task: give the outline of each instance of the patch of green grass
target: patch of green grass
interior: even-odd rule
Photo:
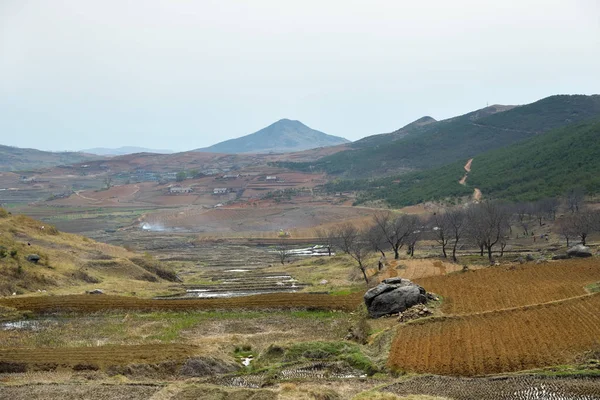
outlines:
[[[356,287],[344,288],[332,291],[328,293],[334,296],[343,296],[352,294],[358,292],[365,291],[365,288],[363,284],[361,287]]]
[[[600,282],[597,282],[586,286],[586,290],[591,293],[596,293],[600,292]]]
[[[277,346],[272,346],[260,356],[255,365],[258,368],[264,368],[270,366],[290,363],[308,361],[344,361],[353,367],[371,375],[377,372],[377,368],[369,358],[363,354],[360,348],[357,344],[343,341],[333,342],[326,342],[316,341],[314,342],[305,342],[295,343],[285,347]]]

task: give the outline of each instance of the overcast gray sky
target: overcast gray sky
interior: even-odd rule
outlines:
[[[281,118],[297,119],[315,129],[354,140],[368,135],[392,131],[426,114],[440,120],[483,107],[488,103],[525,104],[553,94],[600,93],[600,2],[596,0],[430,0],[412,1],[390,0],[258,0],[248,1],[94,0],[0,0],[0,144],[54,150],[131,145],[178,150],[198,148],[253,132]]]

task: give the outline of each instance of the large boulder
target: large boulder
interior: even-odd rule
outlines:
[[[567,255],[570,257],[590,257],[593,255],[589,247],[587,247],[581,244],[579,244],[572,247],[567,251]]]
[[[417,304],[423,304],[427,302],[426,292],[424,288],[406,279],[395,278],[385,280],[377,286],[371,289],[365,293],[364,298],[369,314],[373,318],[378,318],[387,315],[400,313]]]

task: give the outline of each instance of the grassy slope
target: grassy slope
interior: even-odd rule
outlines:
[[[506,146],[529,138],[552,129],[600,115],[600,95],[588,96],[577,95],[573,96],[562,95],[549,97],[531,104],[492,114],[484,109],[458,117],[433,123],[412,130],[405,136],[398,140],[392,140],[397,137],[382,135],[376,140],[364,141],[368,146],[327,156],[314,163],[282,163],[281,166],[303,170],[315,169],[349,177],[372,177],[384,174],[392,174],[403,170],[431,168],[470,158],[489,150]]]
[[[32,149],[27,149],[0,145],[0,171],[12,171],[27,170],[51,167],[61,165],[65,165],[88,161],[101,159],[103,157],[95,155],[78,152],[49,152]]]
[[[12,215],[0,208],[0,295],[22,294],[42,290],[55,294],[78,293],[95,288],[102,288],[112,293],[130,294],[133,287],[140,294],[149,294],[165,288],[167,282],[158,275],[172,279],[167,270],[153,260],[128,251],[120,247],[99,243],[84,237],[60,232],[50,225],[22,215]],[[42,259],[36,264],[26,260],[28,254],[38,254]]]
[[[464,175],[463,167],[465,160],[432,170],[404,175],[396,179],[387,178],[369,182],[357,182],[356,186],[364,189],[368,187],[377,188],[368,192],[361,200],[385,199],[393,206],[402,206],[430,200],[435,200],[471,194],[475,187],[480,188],[485,196],[515,200],[533,200],[549,196],[557,196],[576,186],[583,186],[588,193],[600,193],[600,177],[596,172],[600,167],[600,120],[595,120],[567,126],[514,145],[482,154],[474,158],[471,171],[465,186],[458,184],[458,180]],[[351,187],[351,182],[341,182],[337,187],[333,185],[329,188],[333,190],[342,186]]]

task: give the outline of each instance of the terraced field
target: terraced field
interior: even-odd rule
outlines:
[[[600,347],[600,294],[586,294],[585,285],[600,281],[600,266],[595,259],[587,259],[526,266],[487,268],[479,271],[418,279],[419,284],[444,296],[443,312],[452,315],[418,321],[400,326],[392,345],[387,364],[396,369],[415,372],[470,376],[518,371],[573,362],[576,357],[589,350]]]
[[[405,325],[399,329],[393,343],[388,362],[389,367],[415,372],[470,376],[517,371],[572,362],[575,357],[600,344],[600,295],[591,295],[549,304],[518,309],[456,317],[441,318]]]
[[[31,297],[1,298],[0,304],[22,310],[27,310],[39,313],[46,313],[60,311],[86,312],[84,313],[111,310],[219,310],[242,309],[276,309],[280,310],[297,309],[338,310],[353,311],[362,303],[362,293],[335,296],[326,294],[289,293],[271,293],[260,295],[219,299],[159,300],[144,299],[129,297],[102,295],[37,296]]]
[[[489,268],[467,273],[452,274],[448,276],[420,278],[415,281],[428,290],[444,296],[444,302],[443,311],[448,314],[467,314],[543,303],[582,295],[586,293],[585,286],[592,283],[600,281],[600,262],[594,259],[573,260],[535,265],[533,264],[509,267],[505,266]]]
[[[36,369],[47,370],[54,370],[61,367],[74,367],[82,370],[99,368],[117,365],[125,365],[139,363],[152,364],[167,361],[177,361],[182,362],[189,358],[203,353],[200,347],[178,344],[153,344],[150,345],[110,346],[88,347],[66,347],[37,349],[25,348],[18,348],[0,349],[0,369],[4,372],[23,372]]]

